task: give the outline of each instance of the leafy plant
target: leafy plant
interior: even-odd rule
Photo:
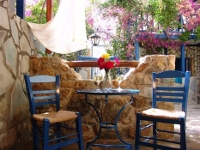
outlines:
[[[154,20],[157,22],[158,26],[161,26],[163,29],[164,30],[171,28],[171,29],[175,29],[179,26],[180,22],[177,18],[178,18],[178,14],[179,12],[177,7],[177,3],[181,1],[179,0],[149,0],[148,4],[149,6],[149,11],[151,15],[152,15]]]
[[[184,28],[185,31],[180,34],[179,39],[183,42],[184,42],[190,39],[190,36],[191,32],[189,30],[185,29]]]
[[[31,5],[29,5],[25,8],[27,9],[26,14],[26,18],[24,19],[28,22],[39,23],[43,24],[41,23],[46,23],[46,0],[41,0],[33,6]],[[58,9],[58,4],[57,0],[54,0],[54,4],[53,11],[55,15]]]
[[[47,57],[48,55],[38,50],[37,53],[39,54],[43,57]]]
[[[110,49],[105,50],[108,51],[106,52],[114,56],[118,56],[120,60],[126,60],[126,51],[124,51],[125,47],[127,46],[127,42],[125,41],[123,41],[118,39],[114,39],[110,42],[112,46],[112,48]]]
[[[200,27],[199,25],[196,29],[196,39],[194,40],[200,39]]]

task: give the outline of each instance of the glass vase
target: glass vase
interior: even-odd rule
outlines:
[[[102,82],[102,90],[106,92],[110,91],[112,88],[112,82],[110,74],[110,70],[105,70],[105,74],[104,78]]]

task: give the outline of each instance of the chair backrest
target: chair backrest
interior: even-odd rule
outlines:
[[[152,89],[152,107],[155,108],[156,108],[156,102],[160,101],[165,102],[181,103],[182,105],[182,110],[186,112],[187,112],[187,108],[188,96],[190,80],[190,71],[182,72],[174,70],[168,70],[170,71],[166,71],[159,73],[157,73],[153,72],[152,75],[153,84]],[[181,83],[176,83],[176,79],[181,79],[184,81],[180,84]]]
[[[30,76],[26,74],[27,75],[24,75],[29,100],[30,110],[31,115],[36,114],[36,108],[39,106],[44,106],[44,107],[48,105],[54,105],[56,106],[56,110],[57,112],[60,108],[60,76],[58,75],[54,76],[42,75]]]

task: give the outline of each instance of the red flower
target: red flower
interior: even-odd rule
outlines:
[[[104,68],[108,70],[113,68],[114,67],[114,63],[110,61],[108,61],[104,63]]]
[[[113,62],[110,61],[110,57],[109,56],[108,58],[109,54],[104,54],[103,56],[102,54],[102,58],[101,56],[97,61],[98,65],[100,69],[110,70],[111,69],[115,67],[113,66],[118,66],[119,65],[119,61],[118,58],[115,58],[115,61]]]
[[[104,58],[100,57],[97,62],[100,69],[103,69],[104,67]]]

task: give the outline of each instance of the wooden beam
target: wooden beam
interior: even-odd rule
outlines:
[[[47,0],[46,5],[46,22],[50,21],[52,19],[53,13],[53,0]],[[51,54],[52,52],[50,50],[46,49],[45,52],[47,54]]]
[[[96,61],[70,61],[66,62],[68,66],[72,68],[85,67],[98,67],[98,65]],[[119,66],[116,67],[123,68],[134,68],[138,66],[139,61],[120,61],[120,62]]]
[[[54,0],[47,0],[46,5],[46,10],[47,8],[46,15],[46,20],[47,22],[52,19],[52,15],[53,11],[52,13],[53,7],[53,2],[52,1]]]

